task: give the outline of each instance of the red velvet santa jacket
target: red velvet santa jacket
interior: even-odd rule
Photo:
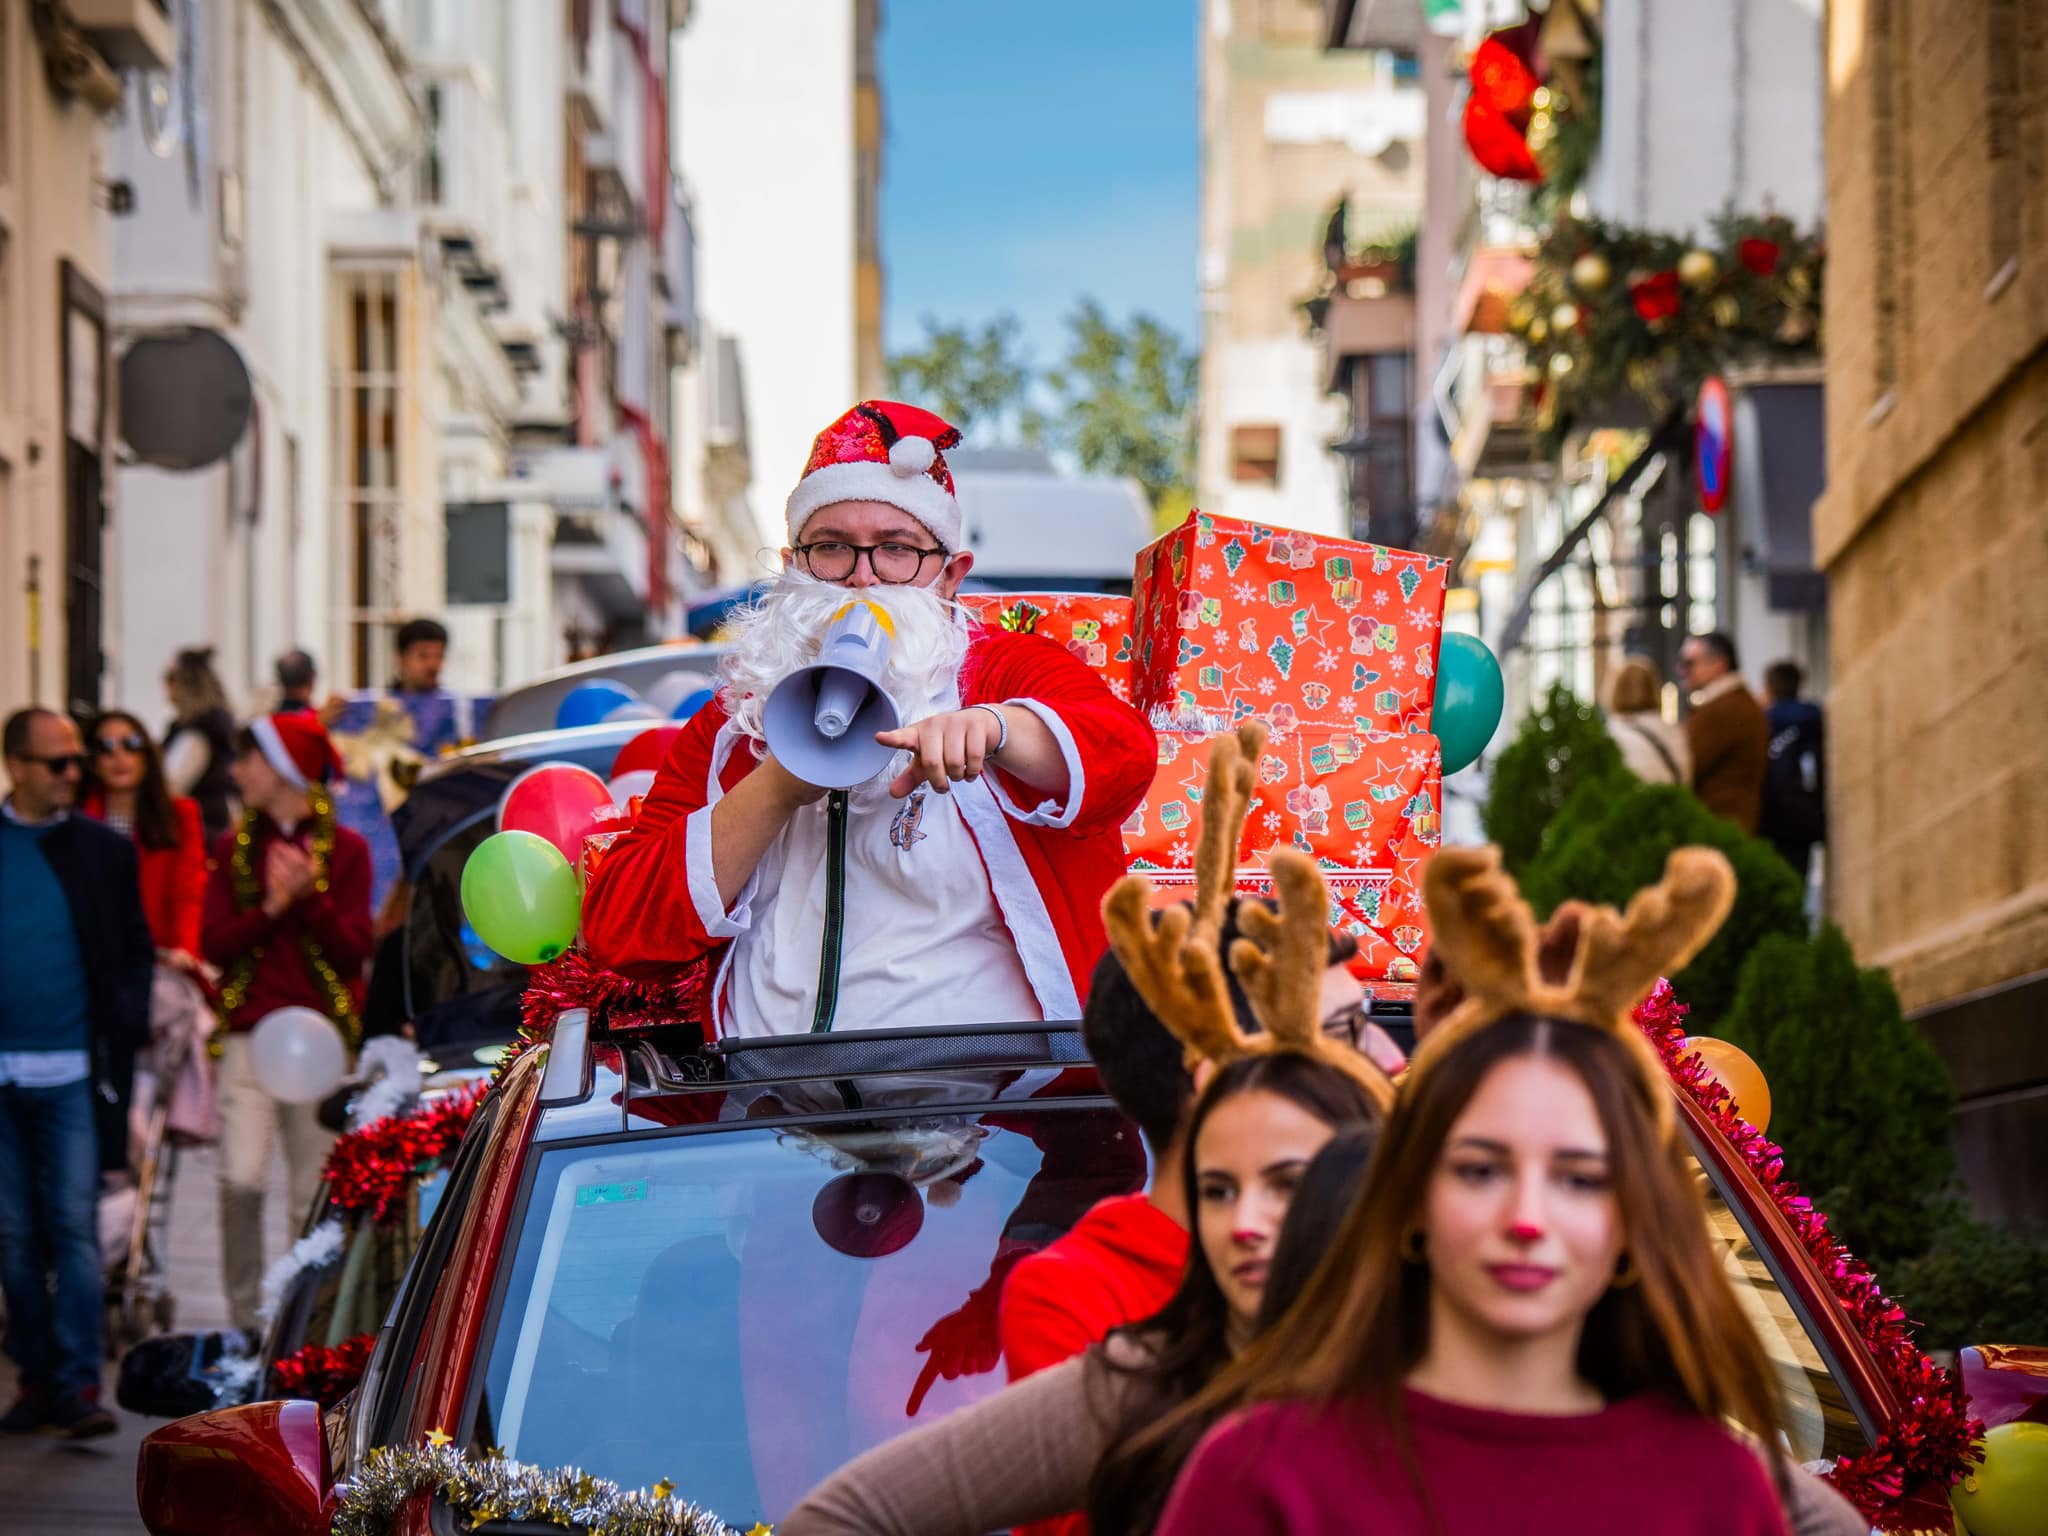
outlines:
[[[1029,709],[1050,727],[1066,758],[1070,783],[1062,803],[996,771],[993,797],[963,796],[961,809],[1045,1019],[1077,1020],[1091,970],[1107,945],[1098,908],[1110,885],[1126,871],[1120,828],[1142,801],[1156,771],[1157,739],[1138,711],[1112,694],[1100,676],[1054,641],[976,626],[959,679],[961,704],[1006,703]],[[585,891],[583,943],[596,962],[630,977],[655,980],[724,949],[741,929],[719,899],[712,871],[709,832],[711,805],[756,766],[751,744],[728,727],[725,709],[715,700],[697,713],[672,748],[630,831],[612,847]]]

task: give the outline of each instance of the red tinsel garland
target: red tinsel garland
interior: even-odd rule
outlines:
[[[318,1402],[323,1409],[332,1408],[360,1382],[377,1339],[375,1333],[365,1333],[348,1338],[332,1348],[311,1343],[275,1362],[271,1368],[282,1396],[291,1399],[308,1399]]]
[[[373,1223],[381,1226],[395,1219],[404,1208],[406,1195],[416,1182],[454,1156],[484,1091],[480,1088],[439,1100],[408,1115],[384,1118],[336,1139],[321,1175],[343,1217],[366,1214]]]
[[[522,1015],[527,1033],[544,1037],[562,1010],[583,1007],[614,1032],[680,1021],[701,1022],[707,1012],[709,964],[693,963],[672,980],[652,983],[636,982],[595,964],[583,952],[571,949],[553,962],[532,968],[522,1000]]]
[[[1826,1219],[1784,1174],[1782,1150],[1731,1110],[1729,1095],[1696,1054],[1684,1050],[1686,1006],[1677,1001],[1667,982],[1660,982],[1635,1015],[1675,1082],[1689,1095],[1748,1166],[1791,1225],[1901,1406],[1901,1411],[1864,1455],[1840,1458],[1828,1476],[1837,1490],[1879,1527],[1906,1516],[1904,1499],[1927,1482],[1945,1490],[1957,1483],[1974,1459],[1984,1425],[1970,1416],[1959,1378],[1919,1352],[1905,1309],[1884,1295],[1875,1276],[1829,1233]]]

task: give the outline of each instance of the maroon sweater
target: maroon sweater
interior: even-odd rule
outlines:
[[[326,891],[310,893],[274,920],[264,914],[260,902],[244,911],[237,908],[231,864],[234,828],[217,840],[206,889],[202,929],[203,958],[225,971],[260,946],[246,998],[228,1021],[232,1031],[248,1030],[274,1009],[299,1004],[327,1014],[330,1003],[299,948],[299,934],[309,931],[329,964],[361,1001],[361,976],[372,947],[371,860],[368,844],[358,833],[337,826]],[[266,817],[258,822],[250,863],[261,886],[267,846],[283,833]],[[303,849],[311,843],[311,820],[296,828],[291,840]]]
[[[1492,1536],[1786,1536],[1778,1494],[1760,1457],[1721,1428],[1652,1395],[1627,1398],[1593,1414],[1550,1417],[1507,1413],[1452,1404],[1409,1390],[1404,1397],[1415,1457],[1437,1524],[1432,1523],[1383,1425],[1364,1404],[1266,1403],[1225,1421],[1207,1434],[1183,1470],[1154,1536],[1192,1536],[1227,1531],[1236,1536],[1344,1536],[1363,1531],[1379,1536]]]

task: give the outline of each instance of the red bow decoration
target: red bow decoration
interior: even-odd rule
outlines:
[[[1538,183],[1544,178],[1525,137],[1528,117],[1538,81],[1525,62],[1496,37],[1487,37],[1475,51],[1470,68],[1471,91],[1464,109],[1462,127],[1469,150],[1482,169],[1499,178]]]
[[[1756,236],[1742,238],[1738,245],[1738,257],[1744,267],[1758,276],[1768,277],[1774,274],[1782,257],[1782,247],[1779,242]]]
[[[1635,311],[1644,322],[1653,325],[1676,317],[1681,306],[1681,281],[1676,271],[1668,270],[1645,275],[1630,282],[1629,291]]]

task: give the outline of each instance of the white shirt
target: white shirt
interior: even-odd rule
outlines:
[[[1042,1012],[960,809],[963,796],[992,796],[986,776],[941,794],[926,787],[896,801],[883,786],[867,785],[852,793],[847,826],[846,877],[839,997],[833,1029],[837,1030],[1036,1021]],[[755,1037],[803,1033],[812,1027],[826,907],[827,805],[822,799],[799,810],[766,852],[743,900],[750,909],[749,925],[734,938],[720,1011],[723,1036]],[[915,999],[915,1017],[903,1011]]]

